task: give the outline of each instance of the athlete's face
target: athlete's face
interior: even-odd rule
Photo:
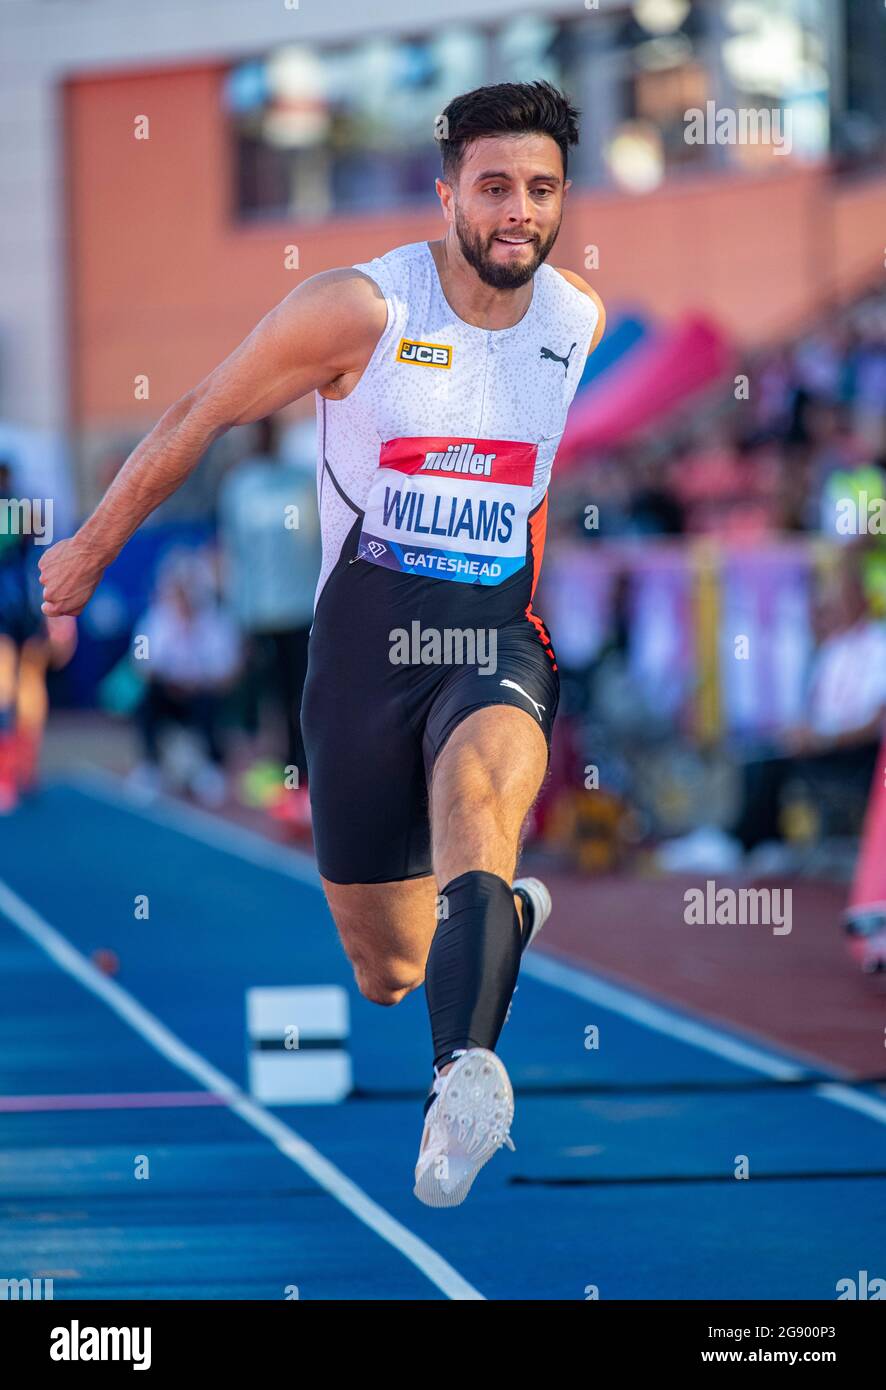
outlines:
[[[451,191],[451,199],[445,199],[463,256],[486,284],[499,289],[513,289],[527,283],[552,249],[561,224],[564,195],[571,181],[564,181],[560,148],[550,136],[530,135],[479,138],[467,147],[455,190],[440,182],[440,189]]]

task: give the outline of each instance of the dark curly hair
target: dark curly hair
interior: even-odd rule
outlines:
[[[437,122],[444,180],[452,185],[456,182],[468,143],[482,137],[531,133],[547,134],[556,141],[561,151],[564,181],[566,177],[568,148],[579,141],[578,121],[581,113],[560,91],[547,81],[540,80],[530,83],[503,83],[481,87],[453,98],[445,108]]]

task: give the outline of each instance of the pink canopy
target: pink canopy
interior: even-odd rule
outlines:
[[[703,316],[688,317],[672,329],[647,340],[576,398],[557,455],[558,468],[572,466],[590,453],[622,443],[702,389],[712,384],[728,370],[733,360],[733,347],[719,327]]]

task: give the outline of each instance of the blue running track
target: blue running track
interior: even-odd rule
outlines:
[[[0,825],[0,1278],[52,1277],[55,1299],[584,1299],[595,1289],[603,1299],[834,1299],[839,1279],[886,1274],[886,1102],[873,1087],[851,1087],[810,1070],[782,1052],[620,987],[537,948],[529,954],[500,1048],[516,1090],[515,1153],[501,1152],[483,1171],[463,1208],[429,1212],[411,1194],[430,1059],[424,996],[415,993],[396,1009],[379,1009],[358,996],[309,859],[167,800],[141,809],[110,782],[86,777],[50,786]],[[251,986],[334,984],[351,992],[355,1098],[336,1106],[262,1107],[247,1095],[244,991]],[[108,978],[90,963],[99,948],[117,953],[120,972]],[[139,894],[150,904],[147,921],[135,916]],[[734,1177],[745,1155],[750,1177]]]

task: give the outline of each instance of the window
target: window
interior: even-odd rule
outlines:
[[[307,219],[420,202],[433,197],[434,181],[439,172],[439,152],[434,136],[435,121],[452,96],[487,81],[487,38],[479,29],[451,28],[423,38],[393,40],[376,38],[340,49],[320,50],[304,46],[285,47],[264,58],[246,60],[230,70],[224,91],[235,138],[237,212],[241,217],[290,216]]]

